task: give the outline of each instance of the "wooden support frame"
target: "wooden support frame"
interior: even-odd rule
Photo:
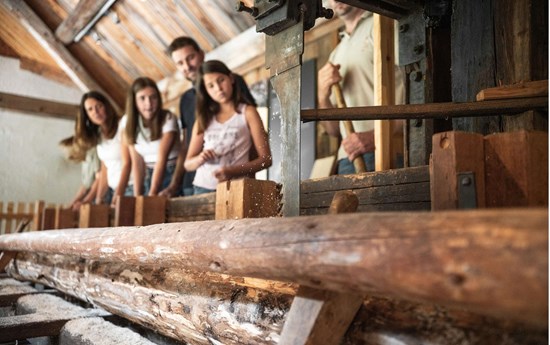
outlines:
[[[109,220],[110,206],[104,204],[96,205],[88,204],[84,204],[80,206],[79,219],[79,228],[109,227]]]
[[[108,3],[113,2],[110,0],[103,0],[99,1],[95,0],[80,0],[76,6],[66,19],[58,26],[55,32],[55,36],[62,42],[67,45],[73,42],[78,33],[83,30],[96,14]]]
[[[128,264],[178,266],[201,272],[209,271],[231,275],[292,282],[320,289],[358,293],[386,293],[392,297],[465,308],[486,315],[542,325],[547,324],[548,258],[547,209],[508,209],[419,213],[412,212],[355,214],[160,224],[137,228],[133,227],[65,230],[29,233],[0,237],[0,250],[31,251],[79,256],[85,259],[100,259],[104,261],[123,261]],[[317,255],[303,255],[309,252]]]
[[[10,109],[26,113],[31,113],[47,117],[50,117],[68,120],[75,120],[79,110],[78,105],[50,101],[29,97],[0,92],[0,108]]]
[[[3,6],[14,15],[18,20],[47,52],[50,54],[53,59],[69,77],[82,91],[95,90],[102,92],[109,100],[116,109],[118,113],[123,113],[118,105],[100,85],[87,73],[85,68],[76,60],[63,44],[56,40],[54,34],[49,28],[25,2],[16,0],[6,0],[0,2],[0,6]]]
[[[160,196],[138,196],[135,200],[135,206],[134,225],[139,226],[143,226],[147,225],[164,223],[166,220],[166,208],[167,198]]]

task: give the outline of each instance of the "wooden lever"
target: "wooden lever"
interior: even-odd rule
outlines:
[[[347,108],[342,92],[341,88],[339,84],[333,84],[332,87],[332,92],[335,94],[337,106],[339,108]],[[367,171],[366,166],[364,159],[362,155],[360,155],[353,160],[354,168],[355,166],[356,173],[362,173]],[[354,127],[352,122],[348,120],[344,120],[343,122],[346,132],[347,136],[348,136],[355,132]]]

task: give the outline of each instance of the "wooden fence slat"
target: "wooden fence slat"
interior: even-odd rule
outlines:
[[[13,224],[14,206],[14,202],[8,202],[7,206],[6,217],[6,226],[5,233],[12,233],[13,229]]]
[[[41,224],[42,214],[45,206],[45,202],[40,200],[35,202],[34,206],[33,219],[33,224],[32,229],[33,231],[42,230]]]

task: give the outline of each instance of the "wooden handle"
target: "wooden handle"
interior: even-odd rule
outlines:
[[[343,96],[341,88],[339,84],[333,84],[332,87],[332,91],[335,95],[337,106],[339,108],[347,108],[345,100]],[[353,162],[355,169],[357,173],[362,173],[367,171],[366,166],[364,159],[361,154],[360,156],[356,157]],[[353,133],[355,133],[354,127],[352,122],[348,120],[344,120],[343,122],[346,132],[348,136]]]

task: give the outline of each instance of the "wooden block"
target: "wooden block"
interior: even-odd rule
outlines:
[[[166,219],[166,198],[159,196],[140,196],[136,198],[135,205],[135,209],[134,226],[141,226],[164,223]]]
[[[340,344],[342,338],[363,302],[364,295],[321,290],[304,286],[300,286],[292,304],[281,333],[279,344],[324,344],[328,345],[335,344]],[[355,212],[359,203],[357,196],[351,191],[338,191],[334,196],[329,209],[329,214],[334,214]]]
[[[54,207],[47,207],[43,210],[41,224],[41,229],[44,230],[50,230],[55,229],[56,208]]]
[[[496,134],[486,136],[484,141],[485,145],[486,194],[487,206],[492,207],[537,206],[548,206],[548,133],[536,131],[517,131]]]
[[[135,217],[136,197],[119,196],[116,202],[114,222],[113,226],[133,226],[134,224]]]
[[[71,210],[73,209],[64,208],[58,204],[55,211],[55,219],[54,228],[59,229],[76,228],[78,225],[78,212]]]
[[[107,227],[109,226],[109,212],[110,206],[102,204],[98,205],[87,204],[83,204],[80,208],[79,217],[79,228]]]
[[[272,217],[277,216],[280,202],[280,193],[275,182],[271,181],[259,180],[246,178],[242,179],[228,181],[218,184],[216,192],[216,205],[215,220],[231,219],[254,218]]]
[[[455,131],[436,133],[432,138],[433,149],[432,150],[430,186],[432,210],[458,209],[458,184],[457,173],[462,172],[473,172],[475,180],[476,190],[477,208],[481,208],[485,207],[485,179],[483,137],[481,134]]]
[[[524,82],[481,90],[476,96],[476,100],[479,101],[499,99],[521,98],[528,97],[537,97],[548,96],[548,80],[540,80],[538,81],[534,81]]]

